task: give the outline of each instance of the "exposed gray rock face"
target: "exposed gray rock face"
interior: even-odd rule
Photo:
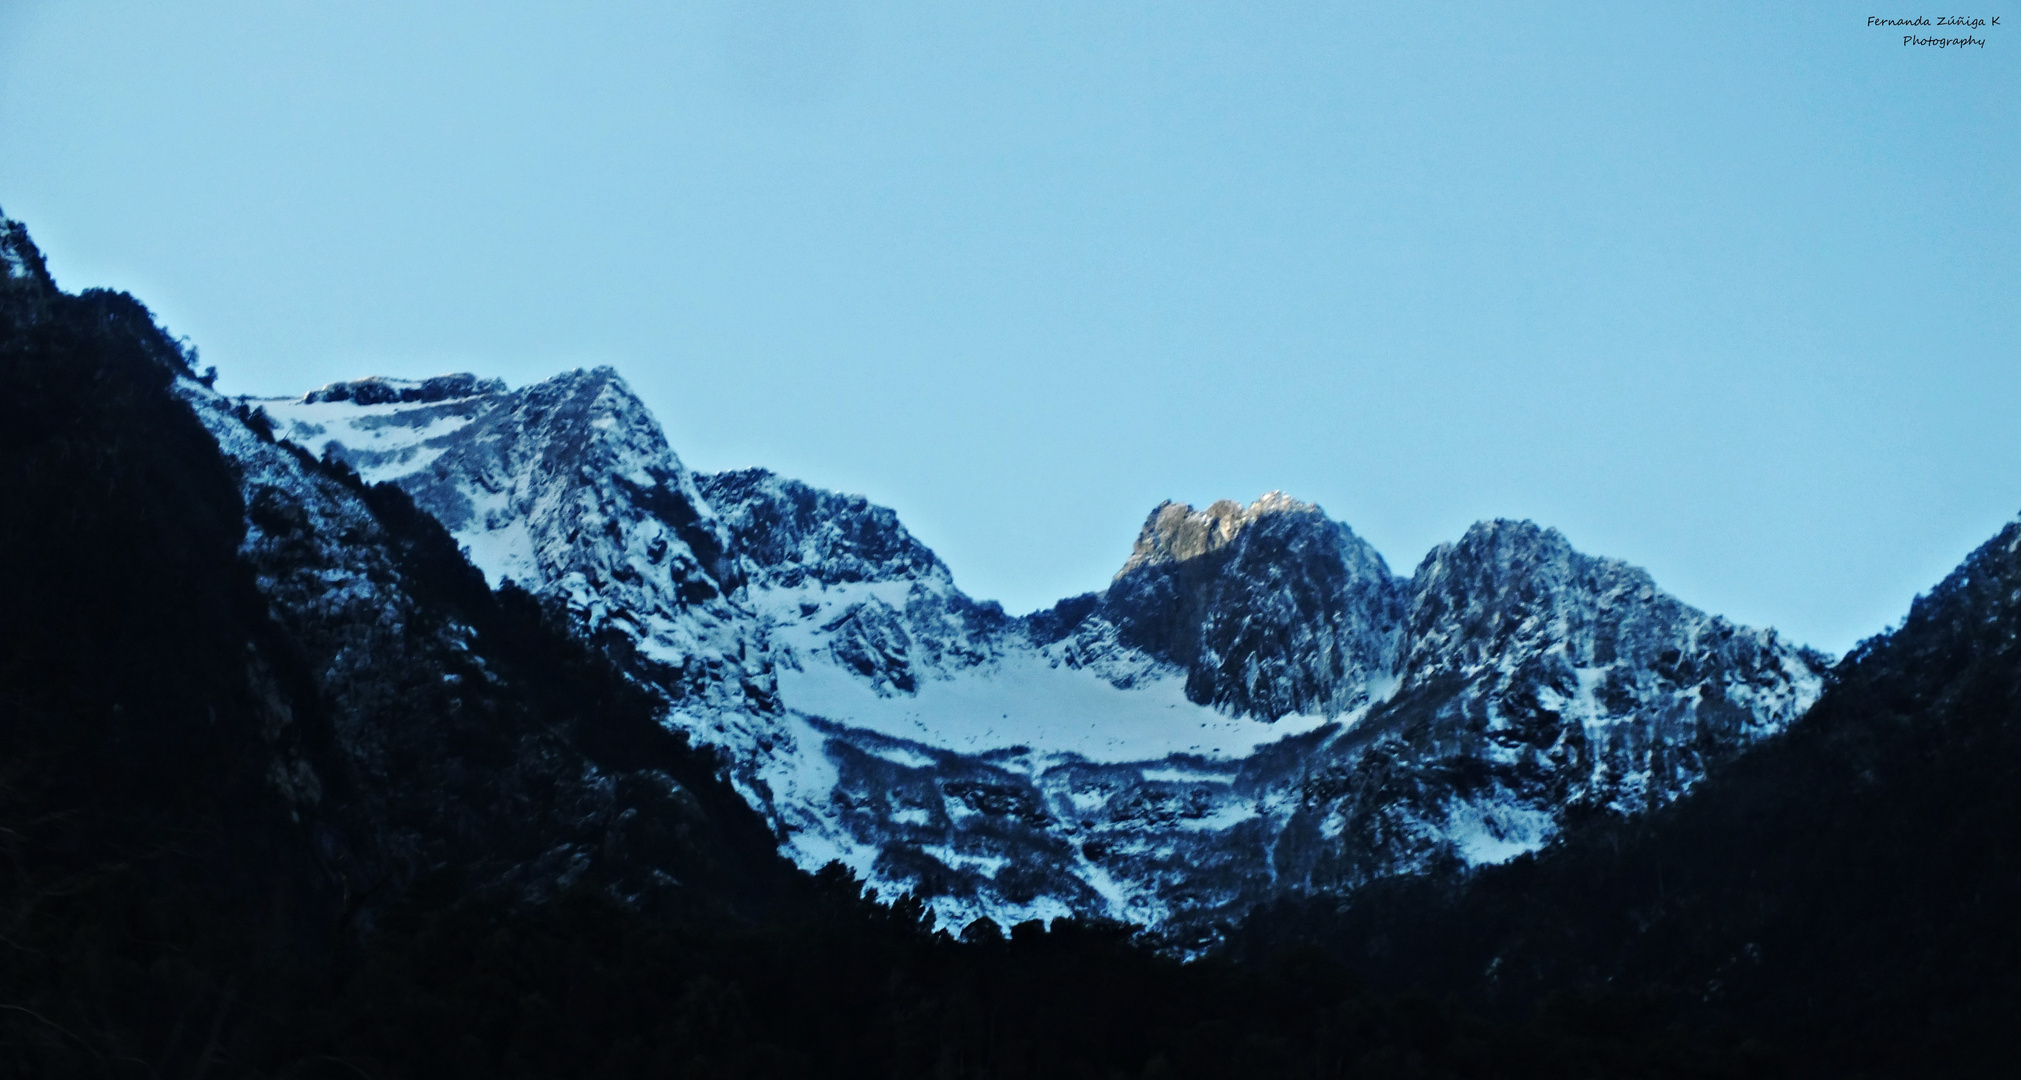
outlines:
[[[885,695],[916,692],[920,679],[976,666],[998,655],[1011,621],[995,603],[977,603],[959,591],[943,561],[904,529],[894,512],[857,496],[828,492],[758,469],[698,476],[698,484],[728,534],[737,578],[748,586],[741,597],[778,629],[812,627],[823,640],[816,646]],[[788,646],[779,655],[798,670],[797,656]]]
[[[865,581],[923,581],[952,588],[952,576],[938,556],[904,530],[893,511],[871,504],[864,497],[827,492],[758,468],[697,476],[698,488],[715,508],[720,523],[735,540],[735,552],[752,583],[774,588],[798,588],[810,581],[830,586]]]
[[[1706,755],[1781,728],[1807,705],[1826,658],[1782,643],[1773,630],[1752,630],[1695,610],[1658,589],[1647,573],[1623,562],[1581,555],[1559,533],[1525,522],[1494,521],[1475,525],[1458,544],[1443,545],[1428,555],[1414,579],[1402,695],[1423,696],[1455,683],[1466,687],[1447,713],[1488,718],[1482,734],[1512,766],[1564,777],[1564,795],[1625,814],[1668,802],[1705,770]]]
[[[1246,507],[1225,499],[1202,511],[1168,501],[1152,512],[1126,562],[1103,597],[1084,615],[1114,627],[1116,641],[1185,671],[1187,697],[1194,702],[1272,720],[1294,712],[1335,717],[1365,705],[1385,688],[1396,666],[1407,589],[1375,551],[1344,525],[1330,520],[1316,507],[1273,492]],[[1047,627],[1103,641],[1109,636],[1103,627],[1065,626],[1074,616],[1056,607]]]
[[[1158,506],[1110,587],[1020,620],[961,594],[944,564],[884,508],[755,470],[694,477],[616,374],[600,369],[513,391],[471,376],[339,384],[295,402],[263,402],[280,433],[400,485],[440,518],[494,581],[508,576],[567,606],[578,626],[666,701],[668,722],[727,753],[737,783],[803,867],[841,859],[885,889],[919,891],[951,922],[1095,913],[1157,925],[1182,949],[1211,946],[1218,925],[1283,892],[1350,889],[1381,875],[1500,861],[1545,844],[1571,813],[1635,813],[1678,796],[1713,762],[1786,725],[1820,692],[1824,658],[1682,605],[1629,565],[1576,553],[1559,534],[1522,522],[1481,523],[1402,579],[1363,541],[1315,507],[1273,492],[1252,505]]]

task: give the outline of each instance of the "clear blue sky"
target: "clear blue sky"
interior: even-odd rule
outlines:
[[[524,384],[573,365],[615,364],[650,403],[685,460],[702,470],[757,465],[894,506],[972,593],[1022,611],[1107,582],[1153,504],[1290,491],[1354,526],[1401,571],[1486,516],[1526,517],[1561,528],[1580,549],[1638,562],[1685,600],[1838,652],[1885,625],[2021,506],[2021,32],[1989,28],[1983,50],[1908,48],[1854,4],[1638,4],[896,3],[759,0],[736,4],[0,0],[0,208],[30,224],[63,286],[130,289],[201,349],[230,392],[295,393],[341,377],[475,370]]]

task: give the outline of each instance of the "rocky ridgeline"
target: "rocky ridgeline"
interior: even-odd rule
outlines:
[[[939,558],[900,525],[894,512],[857,496],[834,494],[757,468],[698,477],[698,484],[729,535],[737,570],[747,585],[742,597],[773,626],[815,623],[822,638],[815,648],[864,679],[882,695],[915,693],[921,677],[943,676],[984,662],[999,654],[1001,636],[1011,623],[997,603],[976,603],[955,588],[951,574]],[[798,669],[800,659],[787,647],[782,660]]]
[[[574,625],[665,699],[669,722],[726,752],[736,781],[803,866],[840,858],[885,888],[917,890],[953,921],[988,913],[1002,922],[1078,911],[1159,924],[1183,947],[1211,944],[1215,925],[1276,894],[1349,889],[1380,875],[1501,861],[1546,843],[1570,813],[1634,813],[1677,797],[1713,762],[1786,725],[1818,695],[1825,658],[1686,606],[1625,563],[1577,554],[1558,533],[1521,522],[1481,523],[1402,578],[1353,532],[1312,506],[1273,492],[1252,505],[1158,506],[1110,587],[1018,620],[960,593],[946,567],[886,509],[756,470],[697,477],[680,463],[655,421],[613,372],[599,368],[516,390],[470,376],[340,383],[295,400],[259,402],[280,435],[403,488],[446,526],[493,582],[509,577],[567,607]]]
[[[369,379],[331,385],[295,401],[258,401],[278,436],[351,466],[368,482],[394,481],[444,525],[494,585],[510,580],[564,605],[577,632],[607,648],[681,711],[683,727],[744,726],[778,711],[769,661],[747,612],[728,597],[740,585],[722,526],[706,508],[693,476],[667,445],[657,423],[613,370],[573,372],[512,392],[501,382],[461,374],[420,381]]]
[[[1303,889],[1333,889],[1455,858],[1467,865],[1498,862],[1542,845],[1569,815],[1593,810],[1631,814],[1674,800],[1702,776],[1708,765],[1793,722],[1821,693],[1828,658],[1689,607],[1657,589],[1645,572],[1618,561],[1579,554],[1556,532],[1523,521],[1477,523],[1460,542],[1435,548],[1413,575],[1395,693],[1323,751],[1327,758],[1302,779],[1301,827],[1310,821],[1313,837],[1335,840],[1306,847],[1295,871]]]

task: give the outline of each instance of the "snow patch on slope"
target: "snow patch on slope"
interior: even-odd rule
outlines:
[[[1072,754],[1094,762],[1156,761],[1177,752],[1231,758],[1250,754],[1259,746],[1312,730],[1329,722],[1324,716],[1288,716],[1272,724],[1247,717],[1231,717],[1185,699],[1183,676],[1171,675],[1122,690],[1092,672],[1049,664],[1032,652],[1018,652],[954,678],[923,680],[915,695],[881,697],[852,674],[828,662],[804,662],[800,669],[779,671],[781,699],[794,708],[890,736],[930,743],[969,755],[1020,747],[1042,754]]]

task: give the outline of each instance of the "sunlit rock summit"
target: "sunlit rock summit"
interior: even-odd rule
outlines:
[[[839,858],[886,891],[915,891],[956,923],[987,913],[1001,923],[1079,912],[1155,925],[1181,948],[1203,946],[1251,905],[1283,894],[1348,890],[1379,876],[1502,861],[1545,844],[1572,813],[1637,813],[1677,798],[1714,763],[1788,724],[1820,694],[1825,657],[1684,605],[1631,565],[1577,553],[1559,533],[1524,522],[1483,522],[1400,576],[1367,543],[1315,506],[1272,492],[1253,503],[1155,507],[1110,586],[1022,618],[962,594],[945,565],[885,508],[756,469],[702,476],[686,469],[652,416],[614,371],[600,367],[515,390],[472,375],[336,383],[298,399],[247,401],[247,416],[315,455],[348,463],[368,482],[394,482],[443,524],[494,586],[508,579],[566,609],[571,625],[665,703],[665,723],[718,750],[737,789],[767,817],[792,859],[811,868]]]
[[[1202,511],[1167,502],[1151,512],[1129,557],[1105,594],[1082,601],[1090,617],[1114,628],[1120,641],[1186,672],[1188,699],[1271,721],[1291,713],[1338,717],[1385,693],[1396,663],[1406,588],[1371,547],[1315,507],[1273,491],[1246,507],[1225,499]],[[1072,601],[1056,609],[1062,628],[1080,612]]]

